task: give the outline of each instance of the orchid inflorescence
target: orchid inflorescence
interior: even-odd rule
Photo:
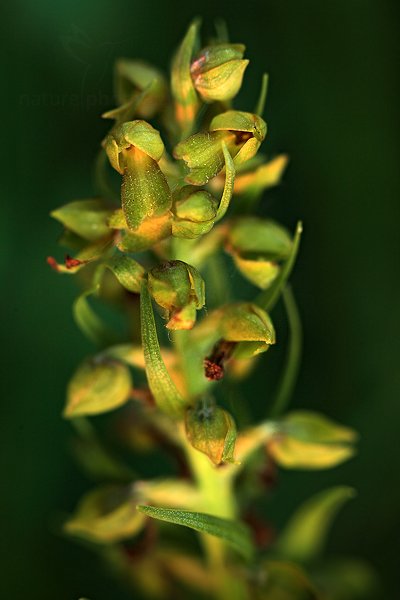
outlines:
[[[282,468],[315,469],[333,467],[353,455],[354,432],[312,411],[286,411],[296,378],[300,348],[300,322],[293,294],[288,282],[298,251],[302,229],[299,222],[293,234],[273,220],[255,214],[265,190],[279,183],[288,161],[284,154],[268,160],[258,152],[268,130],[263,114],[268,78],[264,75],[255,112],[237,111],[231,103],[240,89],[248,62],[243,44],[230,44],[222,27],[206,47],[201,47],[198,21],[192,22],[173,59],[170,86],[163,73],[142,60],[118,59],[115,69],[115,95],[118,106],[102,115],[114,123],[102,143],[95,166],[99,196],[69,203],[51,213],[65,228],[61,241],[70,251],[62,264],[49,257],[48,262],[59,273],[76,274],[83,288],[73,307],[76,322],[98,351],[79,366],[69,382],[64,415],[75,427],[74,451],[85,470],[102,485],[85,495],[72,516],[66,519],[64,531],[88,543],[120,574],[149,597],[170,598],[193,588],[201,597],[227,599],[320,598],[316,581],[311,581],[304,570],[315,563],[331,519],[342,503],[354,493],[348,487],[337,487],[323,492],[301,507],[281,533],[272,535],[270,526],[250,513],[255,501],[269,492],[261,473]],[[261,357],[277,340],[270,313],[282,297],[289,324],[287,358],[276,397],[265,403],[268,414],[262,422],[242,424],[229,405],[228,388],[251,375]],[[146,478],[146,460],[139,461],[143,471],[136,475],[128,459],[120,457],[128,448],[140,456],[156,450],[175,459],[175,473]],[[233,268],[256,290],[253,301],[232,299],[227,268]],[[91,416],[113,411],[115,440],[111,450]],[[204,555],[199,551],[193,536],[170,534],[174,523],[199,532]],[[120,333],[116,318],[109,318],[99,304],[107,304],[125,317]]]

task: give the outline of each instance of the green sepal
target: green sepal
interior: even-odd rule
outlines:
[[[292,249],[292,241],[290,235],[286,229],[272,220],[257,218],[259,217],[241,217],[235,221],[229,230],[228,239],[228,245],[237,253],[242,257],[248,259],[263,259],[271,261],[281,261],[288,258]]]
[[[238,269],[245,278],[262,289],[267,289],[277,277],[280,270],[279,262],[283,261],[289,257],[292,249],[292,241],[287,230],[273,221],[254,217],[242,217],[233,223],[229,231],[226,242],[226,249],[231,254]]]
[[[251,560],[254,554],[254,549],[249,530],[243,523],[236,521],[220,518],[209,514],[150,506],[139,505],[137,509],[144,514],[153,518],[175,524],[185,526],[201,533],[205,533],[222,539],[246,559]]]
[[[171,193],[165,176],[156,161],[150,156],[138,149],[132,148],[125,155],[125,167],[121,189],[122,208],[126,219],[127,224],[130,230],[137,230],[145,219],[162,216],[169,211],[172,203]]]
[[[247,171],[238,175],[235,182],[234,193],[240,195],[244,194],[248,197],[253,198],[259,198],[265,190],[280,183],[284,171],[288,163],[288,157],[285,155],[278,155],[278,156],[264,164],[258,166],[254,171]]]
[[[157,162],[160,160],[164,152],[164,145],[161,139],[159,132],[144,120],[135,120],[123,123],[113,128],[110,133],[103,142],[103,146],[107,154],[111,164],[120,174],[124,173],[125,166],[124,161],[125,151],[129,149],[133,146]]]
[[[217,406],[200,403],[197,407],[187,409],[185,420],[186,434],[188,439],[193,447],[208,456],[211,461],[216,465],[226,462],[230,463],[235,462],[234,457],[234,452],[236,436],[236,426],[233,419],[229,413],[223,409]]]
[[[140,302],[141,328],[142,342],[148,383],[157,405],[162,411],[175,418],[182,416],[186,403],[171,378],[167,370],[161,355],[153,311],[150,297],[147,286],[147,282],[143,280],[141,285]]]
[[[134,499],[131,494],[129,487],[111,486],[106,486],[90,492],[83,497],[75,512],[64,524],[64,531],[69,534],[98,544],[110,544],[133,537],[143,528],[145,520],[142,514],[136,509]]]
[[[119,407],[128,401],[132,385],[132,381],[129,368],[120,362],[107,359],[102,359],[97,357],[83,362],[74,374],[68,385],[67,396],[67,402],[63,413],[65,418],[74,418],[79,416],[100,414]]]
[[[220,130],[225,131],[234,131],[246,133],[250,133],[260,144],[265,138],[267,131],[267,126],[264,120],[259,116],[255,114],[241,111],[229,110],[214,117],[211,122],[210,127],[210,131],[216,131]]]
[[[247,358],[268,350],[269,346],[275,344],[275,331],[271,320],[267,313],[252,303],[242,303],[238,302],[221,307],[220,312],[220,319],[219,332],[224,340],[235,342],[242,342],[234,349],[233,358]]]
[[[100,199],[89,199],[71,202],[55,210],[50,213],[52,217],[60,222],[69,230],[86,240],[93,242],[103,239],[111,234],[107,221],[112,212]]]

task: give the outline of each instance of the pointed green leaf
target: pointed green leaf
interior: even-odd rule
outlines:
[[[125,365],[115,361],[94,359],[85,361],[74,374],[69,384],[67,394],[67,403],[63,415],[68,418],[73,418],[77,416],[99,414],[117,408],[126,402],[129,398],[132,383],[129,368]]]
[[[144,352],[147,377],[150,389],[159,408],[173,417],[177,417],[181,416],[185,405],[185,401],[173,382],[167,370],[161,355],[151,300],[146,281],[142,281],[140,297],[140,304],[142,343]]]
[[[241,522],[224,519],[207,514],[183,510],[179,510],[140,505],[137,507],[139,511],[153,518],[175,524],[185,526],[199,532],[208,534],[222,539],[248,560],[252,558],[254,551],[250,533],[247,527]]]
[[[334,518],[340,509],[347,501],[355,496],[355,490],[346,486],[339,486],[324,491],[307,500],[296,512],[292,517],[279,539],[277,550],[285,559],[304,563],[317,559],[321,553]]]

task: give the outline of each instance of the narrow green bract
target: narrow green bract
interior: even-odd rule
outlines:
[[[142,340],[146,370],[149,386],[153,394],[158,407],[163,411],[173,417],[180,417],[186,403],[171,379],[161,355],[153,311],[150,296],[147,287],[147,282],[143,281],[141,287],[140,299],[141,303],[141,330]]]
[[[183,510],[168,509],[159,507],[145,506],[142,505],[137,507],[139,511],[153,518],[164,521],[188,527],[197,531],[221,538],[231,546],[246,559],[250,560],[255,552],[251,541],[249,530],[241,523],[215,517],[211,515]]]

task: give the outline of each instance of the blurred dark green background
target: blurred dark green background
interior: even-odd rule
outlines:
[[[124,600],[126,596],[90,554],[55,534],[58,515],[72,508],[80,493],[89,486],[66,451],[70,430],[60,417],[66,381],[79,359],[91,350],[72,322],[70,305],[76,291],[70,279],[58,277],[45,265],[45,256],[55,253],[59,227],[47,217],[52,208],[92,192],[91,164],[107,125],[98,115],[111,106],[112,61],[119,56],[143,57],[166,68],[172,51],[194,14],[202,14],[206,31],[218,15],[228,20],[232,41],[245,42],[250,63],[241,108],[252,109],[263,69],[271,74],[267,113],[270,134],[264,146],[269,154],[286,150],[292,158],[282,186],[269,197],[271,212],[291,227],[300,216],[305,222],[304,243],[293,280],[305,326],[305,352],[294,405],[317,408],[361,431],[359,455],[349,463],[326,473],[290,473],[282,476],[276,520],[283,522],[292,509],[312,492],[337,483],[355,485],[359,496],[339,514],[327,551],[363,557],[375,565],[384,581],[386,599],[398,598],[398,551],[400,488],[399,428],[400,424],[399,381],[399,172],[398,19],[396,3],[383,0],[298,1],[294,0],[180,2],[125,0],[76,1],[20,0],[3,7],[2,146],[7,166],[2,173],[2,314],[3,337],[2,465],[2,597],[11,599],[74,600],[84,595],[94,600]]]

